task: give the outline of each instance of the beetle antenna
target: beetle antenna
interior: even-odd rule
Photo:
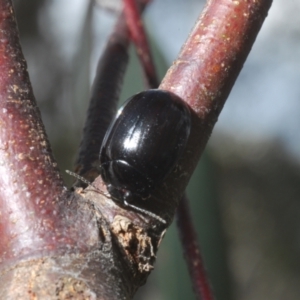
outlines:
[[[111,198],[109,194],[102,191],[91,182],[89,181],[85,178],[81,176],[74,172],[67,170],[65,170],[66,173],[70,175],[87,184],[87,185],[92,187],[100,193],[105,196],[109,198]]]
[[[166,224],[167,222],[159,216],[153,213],[128,203],[127,201],[124,201],[124,204],[129,207],[133,208],[133,209],[149,216],[156,219],[161,222],[161,223]],[[66,173],[74,177],[90,186],[94,188],[101,193],[106,196],[110,197],[110,195],[108,195],[105,193],[104,193],[96,187],[89,181],[83,177],[74,172],[67,170],[65,170]]]
[[[66,173],[74,177],[90,186],[94,187],[95,188],[92,183],[83,177],[74,172],[67,170],[65,170]]]
[[[133,208],[133,209],[138,211],[151,217],[156,219],[161,222],[161,223],[166,224],[167,222],[159,216],[153,213],[146,210],[140,208],[131,204],[130,204],[126,201],[124,201],[124,204],[129,207]]]

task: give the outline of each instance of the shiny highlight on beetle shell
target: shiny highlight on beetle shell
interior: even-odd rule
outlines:
[[[187,104],[179,97],[169,92],[160,90],[148,90],[135,95],[128,100],[122,107],[106,133],[100,152],[100,169],[101,175],[113,200],[124,206],[130,207],[150,216],[156,215],[160,210],[158,206],[157,193],[164,184],[165,180],[172,174],[184,152],[189,138],[191,127],[191,112]],[[160,213],[164,215],[165,211]]]

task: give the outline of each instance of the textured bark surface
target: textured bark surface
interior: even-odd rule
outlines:
[[[6,261],[21,255],[26,255],[32,251],[51,248],[51,243],[60,237],[53,237],[53,224],[59,219],[59,199],[64,194],[65,190],[55,162],[51,154],[50,148],[33,94],[28,75],[26,63],[21,51],[18,38],[18,34],[10,1],[0,1],[0,112],[1,116],[0,139],[0,202],[0,231],[1,235],[0,252],[1,262]],[[63,236],[61,242],[65,243]]]
[[[218,116],[243,65],[249,53],[271,5],[272,0],[243,0],[239,1],[225,0],[209,0],[207,4],[195,25],[187,40],[183,46],[177,59],[169,69],[160,86],[161,89],[170,90],[186,101],[195,111],[203,122],[207,122],[206,126],[212,127],[217,120]]]

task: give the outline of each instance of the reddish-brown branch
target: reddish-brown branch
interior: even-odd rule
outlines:
[[[195,149],[199,158],[206,144],[214,125],[236,79],[248,55],[270,7],[272,0],[245,0],[241,1],[223,0],[210,0],[183,47],[179,56],[167,73],[159,88],[173,92],[186,101],[198,115],[201,126],[195,141]],[[179,206],[178,213],[178,221],[182,242],[185,249],[186,257],[195,291],[200,299],[213,299],[210,291],[202,261],[196,242],[196,237],[187,208],[186,198]],[[197,160],[195,160],[194,168]]]
[[[197,242],[197,237],[192,219],[190,212],[188,201],[187,197],[185,195],[180,202],[177,213],[177,223],[182,246],[190,275],[195,293],[197,295],[197,299],[206,300],[210,300],[214,299],[210,286],[204,265],[199,246]]]
[[[207,122],[208,127],[212,128],[235,81],[248,55],[270,7],[273,0],[242,0],[238,1],[226,0],[210,0],[202,13],[177,59],[169,70],[160,86],[161,89],[170,90],[184,99],[196,112],[203,122]]]
[[[11,259],[39,249],[49,250],[56,241],[54,230],[59,213],[58,201],[64,192],[64,186],[58,171],[56,163],[52,156],[50,147],[33,94],[27,70],[27,66],[20,47],[17,28],[14,17],[11,1],[7,0],[0,0],[0,115],[0,210],[0,261]]]
[[[142,66],[144,70],[147,83],[150,88],[158,88],[159,82],[151,53],[150,48],[144,28],[143,23],[139,9],[136,0],[123,0],[124,4],[124,10],[126,17],[127,24],[130,32],[131,38],[135,45],[137,53],[140,59]]]

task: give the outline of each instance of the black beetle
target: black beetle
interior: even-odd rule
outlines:
[[[100,173],[113,200],[121,205],[128,206],[166,223],[164,219],[157,215],[155,211],[161,211],[157,207],[157,202],[153,200],[157,192],[174,169],[185,151],[191,128],[191,112],[187,104],[179,97],[169,92],[160,90],[149,90],[137,94],[130,98],[120,109],[116,117],[110,126],[103,141],[100,152]]]

